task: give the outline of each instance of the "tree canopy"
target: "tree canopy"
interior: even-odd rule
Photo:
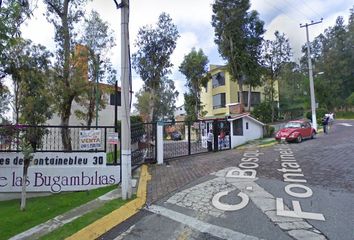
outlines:
[[[174,117],[174,112],[176,108],[175,104],[177,98],[179,94],[175,88],[174,81],[167,77],[163,77],[160,87],[156,93],[154,100],[157,108],[155,108],[154,117],[153,121],[162,120],[172,120]],[[145,121],[150,121],[149,117],[151,112],[150,105],[151,97],[151,93],[142,89],[136,93],[137,102],[134,105],[134,106]]]
[[[109,50],[115,45],[114,40],[113,33],[109,28],[108,23],[103,21],[100,16],[96,11],[92,11],[88,18],[85,21],[83,28],[83,33],[80,42],[86,48],[88,53],[86,61],[88,62],[87,70],[88,80],[84,91],[79,95],[75,97],[75,101],[83,107],[75,111],[75,115],[80,119],[84,120],[87,126],[91,126],[93,119],[97,117],[96,115],[95,108],[98,110],[105,108],[105,102],[103,98],[102,89],[96,86],[96,82],[101,82],[107,79],[110,83],[114,83],[116,79],[116,72],[113,68],[109,56]],[[98,103],[96,107],[96,90],[98,95]]]
[[[353,46],[354,40],[354,7],[350,11],[350,15],[348,25],[345,24],[343,17],[339,17],[337,18],[334,26],[328,28],[321,34],[316,37],[310,44],[314,69],[315,95],[320,107],[333,111],[335,108],[339,109],[346,106],[346,100],[354,91],[354,72],[353,68],[354,64],[354,50]],[[301,61],[304,72],[307,72],[306,57],[306,47],[303,45],[303,50],[304,56]]]
[[[71,113],[71,108],[74,98],[82,94],[85,89],[87,82],[82,69],[81,70],[81,74],[78,73],[79,70],[75,65],[82,55],[86,54],[84,50],[74,51],[74,43],[76,42],[74,26],[82,19],[84,13],[83,8],[88,0],[65,0],[61,1],[53,0],[44,0],[47,7],[47,11],[46,15],[49,22],[53,24],[55,28],[55,41],[57,44],[55,71],[55,75],[54,77],[56,82],[54,91],[56,99],[57,111],[61,119],[61,126],[68,126]],[[67,128],[62,128],[62,142],[65,149],[72,150],[70,134]]]
[[[290,45],[289,40],[285,35],[275,31],[274,35],[276,40],[267,40],[263,41],[262,62],[266,70],[265,79],[265,94],[267,99],[270,103],[271,109],[271,120],[273,123],[275,116],[275,99],[277,94],[278,94],[275,88],[275,81],[277,80],[282,81],[279,77],[282,66],[289,62],[292,54]]]
[[[207,57],[200,48],[197,52],[194,47],[189,54],[185,55],[184,59],[179,68],[180,72],[185,75],[186,79],[186,87],[188,88],[187,92],[184,96],[184,103],[187,115],[187,120],[196,121],[202,110],[200,96],[201,87],[203,86],[205,87],[210,77],[207,73],[208,73],[207,65],[209,61]]]
[[[144,83],[143,89],[148,92],[150,96],[149,106],[150,112],[149,121],[156,120],[156,99],[157,92],[161,87],[163,78],[167,76],[171,71],[172,64],[170,58],[176,47],[176,42],[179,36],[177,28],[168,14],[162,13],[159,17],[155,29],[151,26],[144,26],[139,29],[137,38],[135,45],[138,49],[138,51],[132,55],[132,65],[135,70],[140,76]]]

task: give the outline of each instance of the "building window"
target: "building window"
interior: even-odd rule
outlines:
[[[221,94],[217,94],[213,96],[213,109],[216,109],[225,107],[226,102],[225,101],[225,93],[219,93]]]
[[[261,96],[260,92],[251,92],[251,107],[255,106],[261,103]],[[242,92],[243,94],[243,101],[245,106],[248,106],[248,91],[244,91]],[[240,92],[238,92],[238,102],[240,102]]]
[[[243,119],[241,118],[239,119],[237,119],[233,121],[233,135],[236,136],[243,136]]]
[[[248,122],[246,122],[246,128],[248,131],[249,126]]]
[[[117,106],[121,106],[121,92],[116,93],[118,94],[111,93],[110,96],[110,105],[116,106],[115,105],[116,100],[117,102]]]
[[[221,86],[225,85],[225,76],[224,72],[220,72],[212,76],[212,87],[215,88],[219,86]]]

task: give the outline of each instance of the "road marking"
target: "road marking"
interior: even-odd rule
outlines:
[[[256,178],[244,178],[242,173],[236,174],[240,169],[234,167],[230,167],[211,174],[217,177],[216,178],[209,180],[177,193],[167,200],[166,202],[199,212],[205,213],[218,218],[223,217],[227,211],[223,211],[210,204],[216,194],[225,191],[240,191],[248,196],[251,201],[273,222],[280,227],[283,231],[291,236],[295,239],[312,239],[323,240],[327,238],[313,226],[298,216],[281,216],[277,213],[276,202],[276,198],[255,182]],[[285,212],[291,212],[289,208],[283,204],[281,209]]]
[[[339,125],[351,127],[353,125],[346,123],[338,123],[335,125]]]
[[[220,202],[220,198],[229,194],[230,191],[224,191],[218,193],[213,197],[212,202],[213,206],[218,209],[224,211],[234,211],[239,210],[243,208],[247,205],[249,201],[249,197],[245,194],[241,192],[237,194],[241,199],[241,202],[237,204],[232,205],[228,204],[225,204]]]
[[[207,233],[215,237],[224,239],[247,240],[259,240],[259,238],[249,235],[244,234],[240,232],[234,231],[230,229],[210,224],[206,222],[200,221],[199,219],[185,215],[175,211],[156,205],[151,205],[147,210],[153,213],[166,217],[170,219],[188,226],[200,232]]]

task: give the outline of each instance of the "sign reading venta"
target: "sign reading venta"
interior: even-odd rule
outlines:
[[[91,189],[118,183],[120,178],[119,174],[120,172],[119,166],[106,166],[106,157],[105,153],[35,153],[33,160],[28,170],[28,177],[26,181],[28,192],[48,192],[77,191]],[[23,167],[23,155],[19,153],[2,153],[0,156],[0,192],[21,192]]]
[[[90,150],[94,149],[101,148],[101,131],[99,130],[81,130],[79,136],[80,134],[80,140],[79,138],[80,144],[80,150]]]

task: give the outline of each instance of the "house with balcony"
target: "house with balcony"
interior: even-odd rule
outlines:
[[[225,66],[214,65],[210,65],[210,69],[209,73],[211,76],[206,86],[201,89],[201,102],[203,106],[203,110],[208,113],[201,119],[210,122],[219,119],[227,119],[230,123],[230,132],[231,146],[234,147],[242,144],[250,140],[261,138],[263,137],[263,129],[265,124],[252,117],[248,109],[249,104],[248,101],[249,99],[248,94],[250,94],[250,110],[252,111],[254,107],[264,101],[265,101],[265,86],[252,87],[251,90],[249,85],[243,85],[243,98],[244,106],[240,106],[240,92],[239,87],[236,81],[232,81],[230,74]],[[278,83],[275,82],[274,88],[278,92]],[[275,94],[276,98],[275,101],[279,101],[278,94]],[[209,127],[205,130],[209,131]],[[212,126],[212,123],[207,126]]]

